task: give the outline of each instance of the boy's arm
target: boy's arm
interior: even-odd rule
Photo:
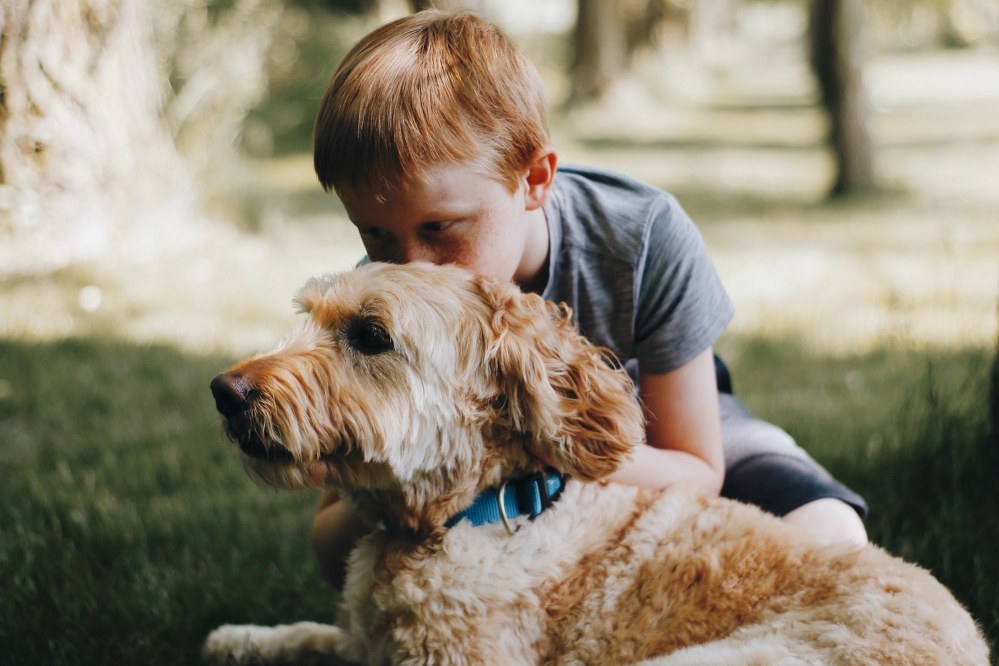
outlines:
[[[310,536],[313,548],[322,577],[334,587],[341,588],[344,582],[348,557],[359,539],[371,530],[371,525],[347,502],[341,501],[337,490],[327,489],[322,495],[317,513],[314,517]]]
[[[640,396],[647,415],[647,444],[638,448],[632,461],[615,473],[612,480],[626,484],[659,489],[681,481],[713,494],[719,494],[724,478],[724,470],[718,397],[712,348],[708,349],[683,366],[665,374],[639,375]]]

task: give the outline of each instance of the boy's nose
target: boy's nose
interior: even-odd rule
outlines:
[[[434,262],[434,254],[431,248],[427,247],[425,244],[418,241],[410,241],[412,242],[399,243],[398,250],[398,263],[409,263],[419,261]]]

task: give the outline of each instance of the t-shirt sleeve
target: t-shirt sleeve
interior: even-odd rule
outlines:
[[[664,373],[683,366],[716,342],[733,317],[734,309],[707,251],[703,238],[687,214],[672,196],[664,195],[661,206],[653,208],[643,241],[643,252],[638,265],[635,286],[636,291],[635,352],[641,373]]]

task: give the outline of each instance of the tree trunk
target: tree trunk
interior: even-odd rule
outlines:
[[[725,48],[730,43],[737,28],[737,20],[738,8],[736,0],[701,0],[689,4],[689,43],[699,55],[710,54]]]
[[[570,103],[600,98],[624,72],[627,59],[627,49],[626,28],[618,3],[604,0],[578,0],[578,11],[573,43],[575,54],[571,72],[571,84]]]
[[[869,106],[862,75],[866,46],[863,40],[863,7],[860,0],[812,0],[810,20],[811,64],[818,83],[823,103],[828,112],[830,125],[829,142],[835,156],[837,175],[831,193],[838,195],[864,194],[877,190],[871,144],[867,126]]]
[[[999,455],[996,451],[999,451],[999,339],[997,337],[996,354],[992,363],[989,391],[989,410],[991,429],[991,443],[994,447],[994,454]]]
[[[414,13],[428,9],[438,9],[444,11],[454,11],[465,10],[485,15],[485,11],[484,0],[409,0],[409,6]]]
[[[149,31],[140,11],[141,0],[6,0],[0,7],[0,180],[0,273],[33,271],[101,253],[114,240],[120,225],[152,210],[163,211],[168,203],[153,194],[186,188],[181,161],[159,118],[162,91]]]

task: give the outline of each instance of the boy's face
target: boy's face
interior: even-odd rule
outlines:
[[[527,170],[516,191],[511,192],[505,184],[476,172],[462,164],[446,164],[432,168],[425,180],[405,185],[394,192],[382,203],[367,189],[339,188],[338,192],[350,219],[358,229],[369,257],[373,261],[397,263],[424,261],[440,264],[454,263],[479,274],[513,281],[526,289],[535,287],[547,259],[548,233],[542,206],[544,201],[529,184]]]

